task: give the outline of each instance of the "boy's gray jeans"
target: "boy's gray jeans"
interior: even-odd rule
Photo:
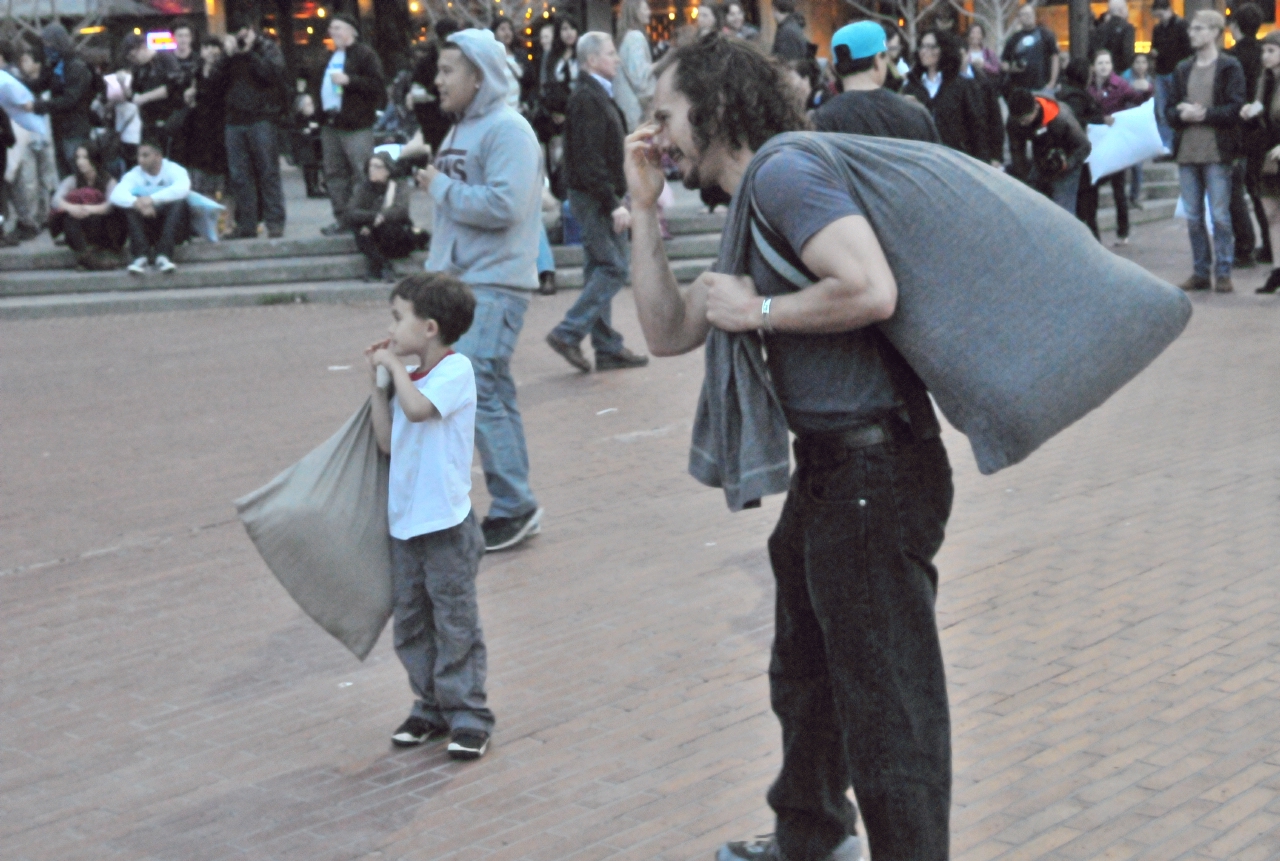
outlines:
[[[491,732],[496,719],[488,708],[485,687],[487,657],[478,611],[475,582],[485,545],[473,511],[457,526],[405,540],[390,539],[394,595],[394,640],[396,652],[405,668],[416,699],[411,714],[435,726]]]

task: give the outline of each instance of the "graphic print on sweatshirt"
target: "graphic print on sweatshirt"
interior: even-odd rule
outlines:
[[[435,166],[438,171],[448,177],[466,183],[467,175],[465,168],[465,160],[469,150],[450,147],[440,151],[435,161]]]

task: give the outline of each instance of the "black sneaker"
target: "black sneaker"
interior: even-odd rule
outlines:
[[[393,744],[398,747],[410,747],[441,740],[449,734],[448,729],[436,726],[419,717],[411,716],[402,723],[393,734],[391,738]]]
[[[544,509],[539,507],[527,514],[515,517],[486,517],[480,525],[484,536],[486,552],[503,550],[514,546],[530,536],[540,533],[540,519]]]
[[[753,841],[733,842],[722,845],[716,855],[716,861],[787,861],[778,848],[773,835]],[[864,857],[860,838],[856,836],[849,836],[826,857],[823,861],[863,861]]]
[[[648,365],[649,357],[644,355],[636,354],[624,347],[618,353],[595,353],[595,365],[596,371],[602,371],[642,367]]]
[[[482,731],[462,729],[453,732],[451,736],[447,751],[451,758],[461,760],[472,760],[480,758],[486,752],[490,738],[489,734]]]

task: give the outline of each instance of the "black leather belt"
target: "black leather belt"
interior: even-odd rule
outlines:
[[[908,442],[930,439],[939,436],[938,428],[927,428],[924,433],[916,433],[904,414],[892,414],[878,421],[843,431],[808,433],[799,434],[797,440],[801,448],[812,454],[820,452],[835,453],[857,450],[893,441]]]

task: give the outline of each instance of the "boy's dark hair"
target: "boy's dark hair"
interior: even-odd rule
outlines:
[[[1026,116],[1036,110],[1038,105],[1033,94],[1025,88],[1015,88],[1006,95],[1008,109],[1011,116],[1020,118]]]
[[[693,43],[669,52],[654,70],[657,78],[674,64],[675,88],[690,101],[689,120],[697,146],[704,151],[713,140],[722,139],[730,149],[745,147],[752,151],[758,150],[768,139],[780,133],[808,128],[808,122],[785,84],[780,65],[744,40],[725,38],[714,31]]]
[[[877,55],[852,59],[850,50],[847,45],[836,45],[834,50],[835,58],[835,69],[838,76],[843,77],[861,73],[873,69]]]
[[[423,320],[435,320],[439,328],[442,343],[453,344],[469,329],[473,321],[476,304],[475,298],[469,287],[458,279],[443,273],[421,272],[405,277],[393,289],[391,298],[403,298],[412,305],[415,316]]]
[[[193,35],[193,43],[198,41],[198,32],[193,22],[189,19],[181,18],[172,24],[171,31],[175,36],[179,29],[186,29]]]

